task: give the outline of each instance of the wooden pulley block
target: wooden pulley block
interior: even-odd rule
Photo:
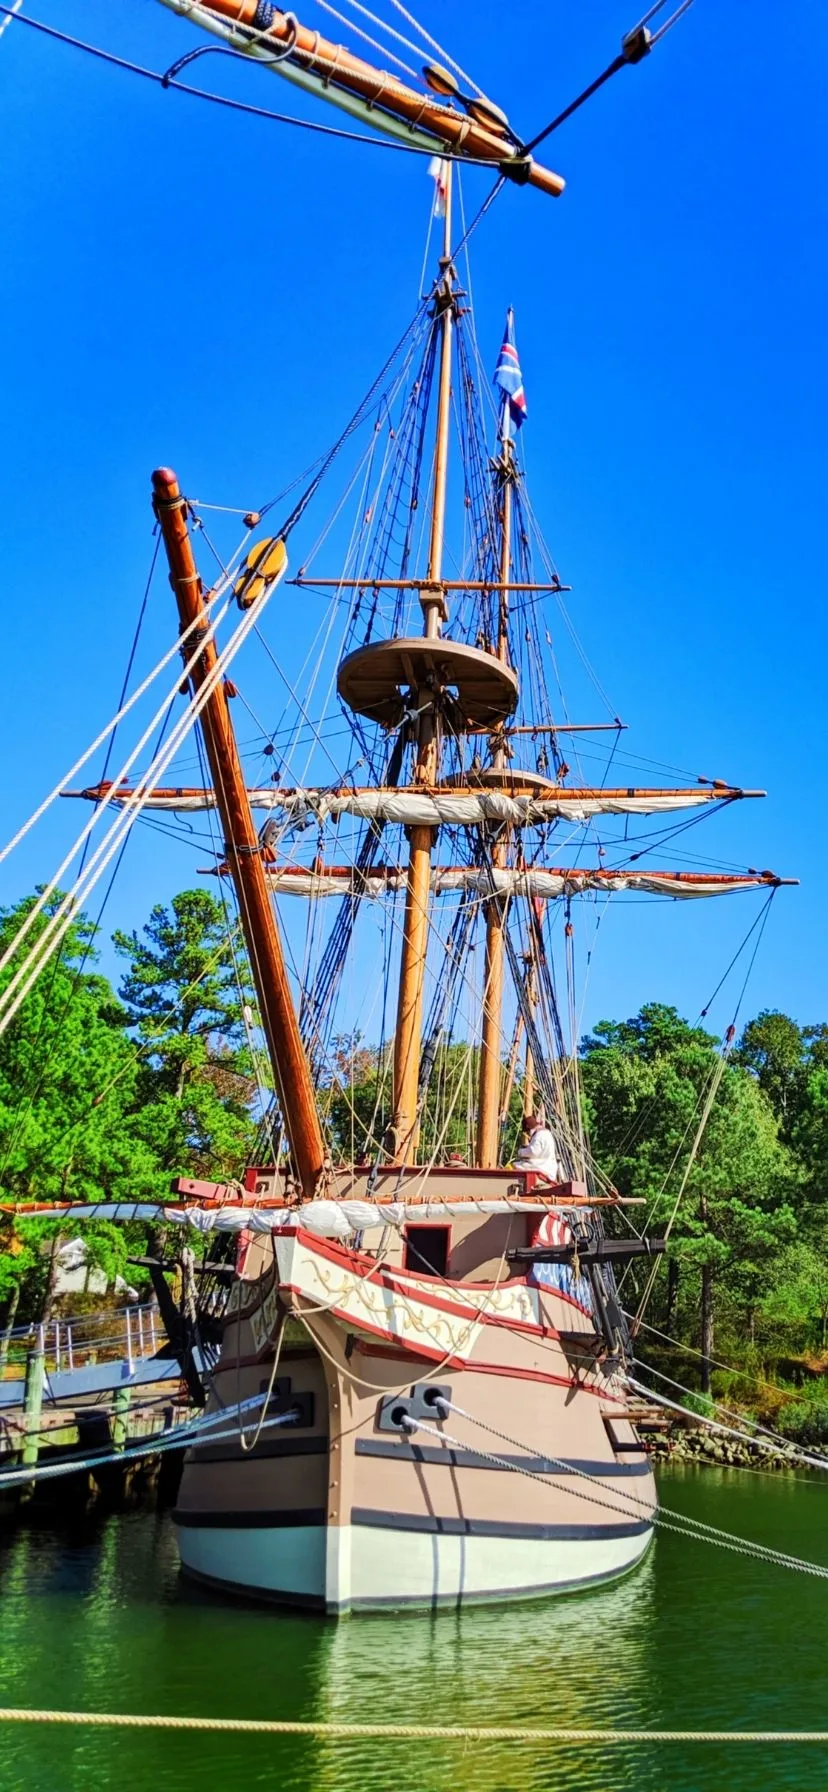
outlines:
[[[426,85],[434,92],[445,98],[462,98],[461,90],[455,77],[444,67],[436,63],[428,63],[423,67],[422,72]]]
[[[234,593],[240,609],[247,610],[261,597],[267,586],[282,576],[287,564],[287,550],[282,538],[264,538],[250,550],[233,585]]]

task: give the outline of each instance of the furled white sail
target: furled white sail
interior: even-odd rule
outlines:
[[[746,875],[717,875],[679,872],[566,868],[522,870],[457,866],[433,868],[430,887],[434,895],[469,893],[484,900],[492,896],[553,899],[594,891],[617,892],[633,891],[677,898],[694,898],[728,894],[756,887],[774,888],[781,880],[769,872]],[[325,867],[315,871],[291,866],[268,866],[267,873],[271,886],[277,893],[305,897],[341,897],[349,893],[375,899],[406,889],[406,870],[389,866],[363,874],[348,867]]]
[[[585,822],[601,814],[655,814],[681,810],[741,793],[704,787],[669,791],[607,790],[603,791],[551,790],[542,794],[515,794],[502,790],[362,790],[335,794],[322,791],[275,792],[269,807],[278,809],[286,819],[324,822],[345,815],[368,820],[409,826],[476,825],[496,823],[514,826],[536,825],[561,819]]]
[[[268,786],[247,791],[252,808],[270,812],[297,825],[335,821],[344,816],[406,826],[421,826],[502,824],[516,827],[549,823],[561,819],[584,823],[599,815],[657,815],[765,793],[716,784],[676,789],[643,789],[633,788],[583,789],[550,786],[530,794],[491,789],[361,789],[333,791],[315,788],[282,789]],[[180,787],[155,790],[142,806],[147,810],[193,811],[216,807],[214,793],[208,789]],[[108,800],[120,804],[128,799],[129,791],[126,787]],[[100,797],[103,787],[78,793],[94,800]],[[519,791],[519,773],[514,780]]]
[[[121,1223],[156,1221],[194,1228],[205,1235],[214,1231],[268,1233],[300,1225],[319,1236],[344,1239],[357,1233],[392,1226],[399,1228],[408,1220],[425,1221],[473,1212],[487,1216],[506,1213],[544,1214],[550,1210],[575,1213],[585,1203],[551,1191],[545,1198],[536,1187],[532,1196],[519,1195],[512,1198],[404,1201],[316,1200],[296,1206],[264,1207],[237,1204],[207,1208],[197,1205],[173,1206],[163,1202],[59,1203],[37,1207],[37,1218],[105,1219]]]

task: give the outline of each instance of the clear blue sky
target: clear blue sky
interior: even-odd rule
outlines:
[[[825,735],[826,144],[824,94],[828,17],[820,0],[778,9],[765,0],[700,0],[649,61],[620,75],[546,146],[569,185],[560,201],[508,189],[474,238],[474,289],[481,345],[493,365],[507,302],[514,304],[530,415],[523,433],[533,495],[596,670],[630,728],[629,749],[690,770],[769,788],[770,800],[712,820],[698,850],[801,877],[801,888],[777,897],[747,1007],[782,1006],[804,1021],[828,1017],[828,977],[823,943]],[[161,460],[177,466],[187,490],[217,503],[253,505],[285,483],[333,439],[410,315],[418,289],[428,197],[419,159],[331,142],[160,91],[13,24],[0,42],[5,174],[0,184],[3,431],[0,435],[5,700],[0,708],[0,832],[5,840],[114,707],[150,551],[148,473]],[[609,62],[634,13],[618,0],[576,9],[534,0],[507,11],[492,0],[424,1],[418,9],[459,58],[528,136]],[[742,898],[718,904],[636,906],[605,939],[586,1013],[626,1014],[656,996],[694,1016],[756,911]],[[199,39],[153,0],[26,0],[26,11],[162,69]],[[132,841],[107,920],[133,926],[156,898],[192,879],[192,857],[151,833]],[[51,870],[78,817],[66,806],[0,869],[0,901],[12,901]],[[341,122],[267,74],[206,57],[194,78],[269,106]],[[155,591],[157,641],[171,634],[164,583]],[[489,188],[489,176],[471,171],[464,179],[470,209]],[[306,620],[279,615],[288,637]]]

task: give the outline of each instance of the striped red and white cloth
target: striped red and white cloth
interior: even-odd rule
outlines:
[[[578,1301],[580,1305],[591,1311],[592,1303],[589,1285],[585,1278],[576,1276],[569,1263],[547,1263],[539,1262],[532,1265],[529,1280],[536,1286],[552,1289]],[[564,1215],[550,1210],[541,1219],[532,1238],[532,1247],[560,1248],[573,1242],[575,1235]]]

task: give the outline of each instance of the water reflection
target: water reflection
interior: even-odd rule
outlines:
[[[590,1727],[600,1720],[639,1726],[647,1708],[646,1663],[655,1587],[655,1564],[651,1553],[637,1571],[611,1588],[558,1600],[499,1607],[479,1607],[462,1613],[408,1614],[389,1625],[383,1616],[355,1620],[326,1632],[320,1644],[322,1710],[329,1721],[346,1721],[380,1711],[405,1723],[450,1723]],[[417,1786],[438,1792],[464,1785],[470,1748],[475,1754],[475,1786],[529,1788],[548,1784],[549,1759],[514,1745],[431,1744],[418,1748]],[[321,1789],[342,1788],[342,1748],[338,1746],[319,1750],[316,1785]],[[387,1748],[369,1764],[362,1761],[363,1787],[389,1786]],[[581,1786],[606,1783],[581,1776],[565,1783]],[[563,1766],[560,1749],[555,1750],[559,1768]],[[613,1720],[600,1717],[611,1708]]]
[[[663,1534],[638,1570],[611,1588],[560,1600],[451,1613],[362,1616],[336,1624],[220,1600],[181,1581],[169,1519],[131,1513],[62,1532],[26,1527],[0,1540],[0,1701],[7,1704],[353,1721],[630,1727],[821,1727],[826,1721],[824,1664],[828,1647],[828,1586]],[[191,1792],[194,1786],[220,1784],[223,1792],[278,1785],[282,1792],[383,1792],[400,1784],[433,1792],[545,1792],[560,1785],[577,1792],[662,1792],[761,1792],[828,1785],[828,1751],[618,1748],[305,1740],[227,1736],[27,1730],[0,1729],[0,1787],[6,1792],[92,1792],[115,1785],[122,1792]],[[693,1471],[670,1474],[662,1490],[667,1504],[815,1560],[828,1557],[826,1486]]]

